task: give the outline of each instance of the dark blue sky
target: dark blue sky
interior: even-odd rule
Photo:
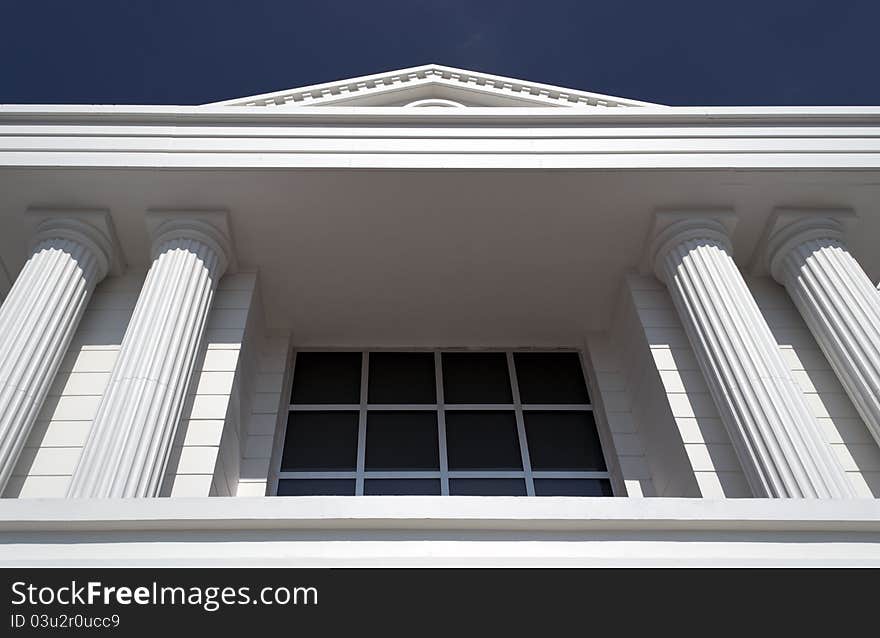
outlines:
[[[826,104],[880,106],[880,3],[876,0],[735,0],[678,1],[674,0],[546,0],[494,2],[439,0],[364,0],[349,2],[186,0],[3,0],[0,8],[0,103],[82,103],[197,104],[433,62],[671,105]]]

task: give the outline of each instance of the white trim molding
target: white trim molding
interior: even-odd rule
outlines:
[[[863,107],[739,108],[650,107],[620,109],[518,108],[514,107],[424,108],[305,107],[278,109],[258,107],[42,106],[0,106],[0,165],[21,167],[208,168],[273,168],[544,169],[876,169],[880,164],[880,109]]]
[[[656,499],[530,497],[312,497],[207,498],[86,500],[48,499],[0,500],[0,566],[284,566],[307,567],[399,566],[787,566],[880,566],[880,503],[874,500]]]

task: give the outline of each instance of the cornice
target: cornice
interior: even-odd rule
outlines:
[[[821,111],[714,114],[693,110],[668,117],[659,109],[606,109],[612,116],[586,114],[579,109],[363,108],[317,108],[280,112],[274,109],[217,107],[211,110],[138,107],[133,111],[102,107],[81,110],[18,108],[14,112],[0,108],[0,166],[31,167],[195,168],[242,169],[331,168],[572,169],[667,169],[672,170],[761,169],[875,170],[880,168],[880,110]],[[619,115],[652,111],[644,116]]]

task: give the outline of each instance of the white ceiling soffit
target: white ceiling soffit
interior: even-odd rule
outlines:
[[[316,106],[421,107],[572,107],[619,107],[662,106],[657,104],[593,93],[431,64],[399,70],[218,102],[205,106],[258,106],[281,107]]]

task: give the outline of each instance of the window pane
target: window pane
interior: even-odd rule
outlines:
[[[526,404],[588,404],[590,401],[583,375],[578,353],[514,353],[514,360],[521,403]]]
[[[448,465],[450,470],[494,469],[499,470],[522,470],[521,454],[517,435],[516,420],[513,412],[478,411],[451,411],[445,413]]]
[[[436,404],[436,388],[433,353],[408,353],[384,352],[382,353],[369,353],[369,378],[368,401],[374,404]]]
[[[306,404],[360,404],[360,387],[362,354],[355,352],[301,352],[296,355],[291,403]]]
[[[460,478],[449,480],[450,486],[450,495],[499,496],[525,496],[527,492],[524,479],[490,478],[483,479]]]
[[[357,457],[358,412],[290,412],[282,457],[282,471],[334,471],[355,470]]]
[[[278,487],[278,496],[333,495],[355,496],[355,479],[280,479]]]
[[[440,495],[441,492],[440,479],[366,479],[364,483],[364,495]]]
[[[613,496],[610,481],[606,479],[534,479],[535,492],[537,496]]]
[[[536,411],[524,411],[524,419],[530,459],[533,470],[580,470],[605,471],[606,467],[593,417],[592,412]]]
[[[370,411],[367,418],[366,451],[365,468],[369,471],[409,470],[439,470],[439,449],[436,411],[416,411]]]
[[[444,402],[452,404],[458,403],[481,404],[489,403],[502,404],[513,403],[506,357],[505,353],[442,353],[442,360],[444,391]]]

